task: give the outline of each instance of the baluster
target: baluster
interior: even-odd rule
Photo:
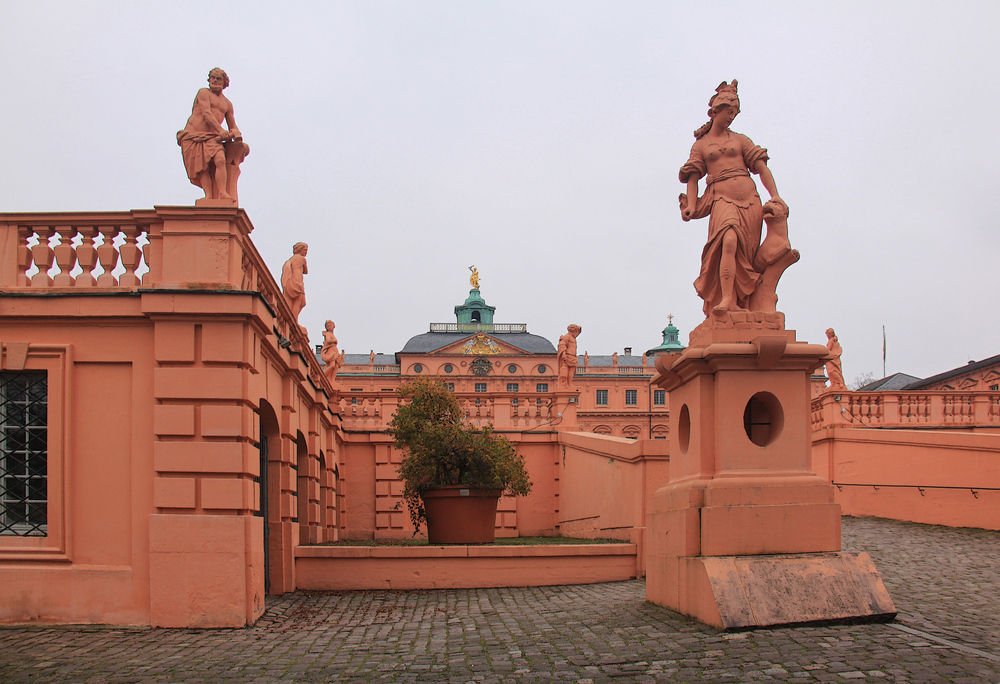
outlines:
[[[242,268],[241,289],[245,291],[250,291],[253,289],[252,276],[252,263],[247,253],[243,253],[241,261]]]
[[[140,263],[141,251],[137,244],[137,239],[140,229],[138,226],[134,225],[123,226],[122,231],[125,236],[125,242],[120,246],[119,251],[122,264],[125,268],[125,272],[119,277],[119,285],[123,287],[136,287],[140,285],[140,279],[136,276],[135,272]]]
[[[55,228],[47,226],[38,228],[37,232],[39,240],[39,243],[30,249],[34,263],[40,270],[31,279],[31,287],[48,287],[52,286],[52,279],[49,277],[48,272],[52,265],[54,257],[54,251],[49,245],[49,240],[55,233]]]
[[[94,245],[95,239],[98,234],[98,230],[96,226],[87,226],[79,229],[79,233],[82,237],[82,241],[80,245],[76,250],[77,260],[83,272],[76,279],[76,286],[81,287],[92,287],[96,285],[96,280],[92,274],[97,262],[97,250]]]
[[[53,250],[56,262],[60,270],[53,280],[53,287],[70,287],[75,285],[75,278],[70,274],[77,261],[76,251],[72,245],[72,241],[76,234],[75,226],[57,226],[55,230],[59,234],[60,242]]]
[[[28,240],[34,235],[34,230],[26,226],[18,226],[17,233],[18,231],[18,265],[17,286],[22,287],[27,287],[29,283],[26,273],[31,267],[33,260],[31,249],[27,244]]]
[[[118,226],[100,226],[99,231],[103,239],[103,243],[97,248],[98,259],[104,271],[97,279],[97,287],[114,287],[118,285],[118,280],[112,273],[118,265],[119,254],[113,243],[119,231]]]

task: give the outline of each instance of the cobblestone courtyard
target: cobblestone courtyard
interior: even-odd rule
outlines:
[[[100,627],[0,627],[0,682],[528,682],[899,682],[1000,683],[1000,532],[937,527],[874,519],[843,519],[844,549],[870,551],[900,612],[895,624],[793,628],[726,634],[645,602],[643,581],[559,587],[405,592],[296,593],[269,600],[266,613],[254,628],[231,630],[161,630]]]

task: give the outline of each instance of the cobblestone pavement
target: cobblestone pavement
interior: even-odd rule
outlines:
[[[230,630],[161,630],[100,627],[11,627],[0,629],[0,682],[412,682],[716,682],[951,682],[1000,683],[1000,533],[929,526],[874,519],[844,519],[844,549],[870,551],[901,613],[895,624],[787,628],[726,634],[645,602],[643,581],[561,587],[403,592],[294,593],[269,601],[265,614],[254,628]]]

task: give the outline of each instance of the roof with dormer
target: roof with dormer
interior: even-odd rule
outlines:
[[[485,333],[470,333],[428,332],[410,338],[399,354],[405,354],[432,353]],[[528,354],[555,354],[556,350],[550,341],[543,337],[525,332],[516,333],[497,333],[487,334],[487,337],[502,345],[508,345]]]

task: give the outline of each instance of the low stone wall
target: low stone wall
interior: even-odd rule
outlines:
[[[1000,435],[965,431],[927,430],[902,430],[829,427],[813,433],[813,465],[817,473],[830,479],[835,486],[835,496],[845,515],[880,517],[928,524],[1000,530]]]
[[[304,590],[400,590],[537,586],[580,584],[628,580],[637,577],[637,547],[633,544],[553,544],[549,545],[473,546],[302,546],[295,550],[297,588]]]

